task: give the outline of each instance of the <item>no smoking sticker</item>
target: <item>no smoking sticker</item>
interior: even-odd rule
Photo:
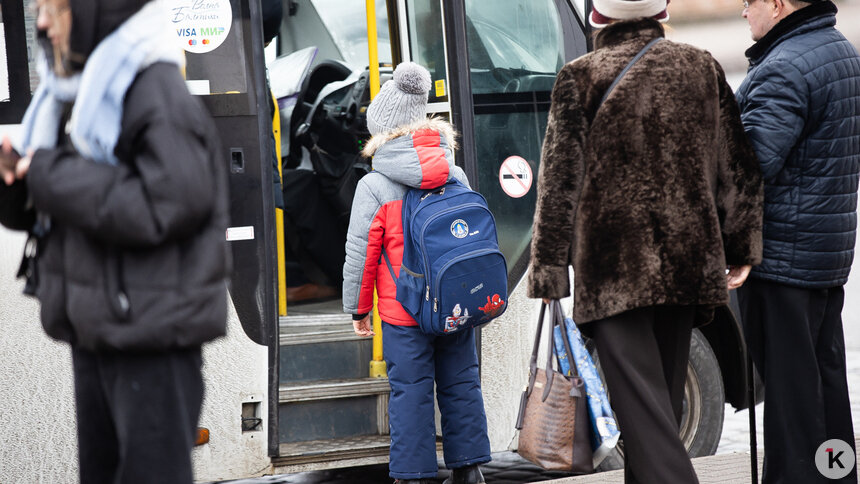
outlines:
[[[520,156],[510,156],[502,164],[499,171],[499,180],[501,187],[506,194],[513,198],[518,198],[522,197],[528,193],[531,187],[533,178],[532,170],[528,162]]]

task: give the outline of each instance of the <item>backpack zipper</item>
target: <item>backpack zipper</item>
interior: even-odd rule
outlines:
[[[434,313],[438,312],[439,292],[439,280],[441,279],[441,275],[452,265],[465,259],[473,258],[482,255],[499,254],[504,262],[504,256],[496,249],[481,249],[479,250],[473,251],[457,256],[444,265],[435,276],[434,283],[435,281],[434,306],[433,311]]]

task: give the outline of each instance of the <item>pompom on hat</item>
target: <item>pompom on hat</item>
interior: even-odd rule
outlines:
[[[601,28],[605,27],[613,20],[626,20],[643,17],[651,17],[662,22],[668,21],[669,17],[667,6],[670,0],[593,0],[593,8],[588,20],[592,26],[596,28]]]
[[[373,135],[393,130],[400,126],[405,125],[426,117],[428,94],[432,84],[429,70],[413,62],[405,62],[398,65],[393,74],[393,78],[385,83],[371,103],[366,114],[368,131]]]

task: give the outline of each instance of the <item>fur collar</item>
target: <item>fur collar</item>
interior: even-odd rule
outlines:
[[[393,130],[377,134],[370,139],[360,154],[366,158],[370,158],[386,143],[394,139],[414,133],[420,130],[429,129],[439,132],[445,139],[452,152],[457,150],[456,132],[453,126],[448,122],[441,118],[434,117],[432,118],[422,119],[410,124],[399,127]]]
[[[783,40],[805,30],[811,30],[827,26],[835,26],[835,16],[838,9],[830,0],[813,3],[792,13],[778,23],[758,41],[744,53],[749,60],[754,65],[769,52],[772,48]],[[822,24],[814,20],[830,16],[832,21]]]
[[[662,24],[658,21],[652,18],[639,18],[630,20],[622,21],[611,24],[599,31],[595,39],[594,48],[598,49],[613,46],[632,39],[643,39],[645,43],[657,37],[664,37],[664,32]]]

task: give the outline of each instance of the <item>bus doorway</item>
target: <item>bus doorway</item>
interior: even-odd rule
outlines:
[[[376,43],[381,82],[389,79],[394,65],[404,61],[415,61],[429,68],[433,82],[427,111],[453,121],[463,135],[456,162],[468,172],[472,185],[484,194],[498,218],[500,244],[510,266],[509,285],[513,289],[525,271],[532,215],[536,198],[532,180],[527,180],[531,188],[511,197],[499,181],[502,164],[515,157],[527,171],[536,175],[554,78],[563,63],[587,52],[585,29],[567,1],[543,0],[466,1],[414,0],[362,1],[308,0],[285,3],[285,15],[278,42],[278,58],[269,65],[269,76],[280,112],[284,201],[284,257],[286,264],[286,314],[279,318],[278,454],[272,458],[277,471],[288,472],[308,463],[325,461],[369,464],[387,460],[388,444],[387,410],[389,387],[385,376],[381,342],[354,336],[350,315],[342,313],[340,297],[345,238],[353,194],[358,180],[372,169],[372,162],[358,155],[369,136],[364,115],[372,87],[368,52],[372,42],[361,19],[370,12],[378,26]],[[516,331],[494,332],[486,341],[490,348],[507,346],[521,337]],[[503,386],[512,403],[519,385],[497,374],[492,384]],[[508,433],[510,423],[501,416],[510,404],[506,402],[495,418],[499,435]]]

